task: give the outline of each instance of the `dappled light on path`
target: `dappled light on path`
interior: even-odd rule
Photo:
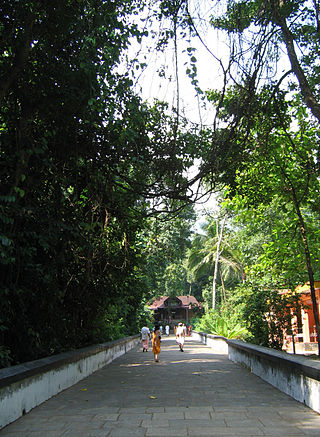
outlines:
[[[187,337],[185,345],[185,352],[180,352],[173,336],[162,341],[159,363],[155,363],[152,352],[143,353],[140,346],[129,352],[77,384],[46,402],[0,432],[0,437],[127,437],[136,436],[140,437],[189,436],[193,437],[212,436],[275,436],[279,437],[304,436],[320,436],[320,416],[308,408],[282,393],[240,366],[233,363],[223,354],[216,354],[208,347]]]

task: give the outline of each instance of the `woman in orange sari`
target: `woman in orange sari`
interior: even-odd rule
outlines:
[[[159,358],[161,341],[160,329],[159,325],[155,325],[152,338],[152,344],[155,361],[155,362],[159,362]]]

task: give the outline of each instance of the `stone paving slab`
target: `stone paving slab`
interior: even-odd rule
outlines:
[[[57,395],[15,422],[0,431],[0,437],[162,437],[187,436],[191,437],[218,436],[266,436],[288,437],[305,436],[320,437],[320,415],[289,397],[240,366],[231,362],[222,354],[214,354],[210,348],[187,338],[184,354],[179,351],[173,337],[163,339],[160,363],[154,363],[152,352],[142,353],[141,348],[136,348],[72,387]]]

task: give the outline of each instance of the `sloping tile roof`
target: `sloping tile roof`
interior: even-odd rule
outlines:
[[[186,295],[188,296],[178,296],[178,297],[181,301],[183,306],[190,306],[192,304],[196,306],[200,306],[199,302],[197,300],[194,296],[190,295]]]
[[[194,296],[190,295],[186,295],[188,296],[177,296],[176,298],[180,300],[182,304],[182,307],[189,307],[193,305],[201,307],[201,305]],[[161,296],[163,297],[158,297],[153,300],[149,306],[150,311],[151,310],[155,310],[166,307],[165,306],[165,301],[170,297],[168,296]]]
[[[158,297],[154,299],[149,307],[150,310],[155,310],[160,308],[164,308],[164,303],[168,298],[168,296],[161,296],[163,297]]]

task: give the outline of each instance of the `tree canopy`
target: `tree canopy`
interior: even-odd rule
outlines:
[[[158,205],[165,210],[177,210],[188,201],[185,172],[197,154],[201,136],[176,124],[176,119],[168,112],[166,103],[157,102],[151,107],[132,91],[133,83],[128,71],[120,72],[121,55],[133,38],[139,40],[147,33],[138,27],[130,17],[139,13],[144,6],[142,2],[69,1],[56,4],[40,1],[21,3],[7,0],[0,7],[1,19],[1,170],[1,315],[0,332],[4,364],[26,360],[91,343],[114,338],[136,330],[136,313],[143,294],[139,272],[141,265],[140,233],[146,226],[146,219]]]
[[[199,284],[188,270],[185,254],[188,248],[203,254],[197,265],[211,264],[214,248],[227,266],[227,241],[221,233],[221,249],[211,238],[191,242],[191,227],[195,217],[190,204],[202,195],[199,182],[205,191],[224,191],[232,214],[237,217],[238,232],[226,231],[234,254],[237,240],[240,248],[237,258],[252,271],[270,271],[277,284],[309,280],[311,284],[318,272],[319,164],[319,85],[318,81],[319,13],[317,2],[225,1],[222,8],[214,8],[209,25],[228,34],[231,56],[226,65],[219,59],[223,76],[222,89],[201,90],[198,82],[196,53],[191,41],[195,36],[203,41],[191,4],[186,0],[153,2],[89,0],[68,1],[55,3],[38,0],[23,2],[4,0],[0,8],[0,101],[1,144],[0,153],[0,273],[1,289],[0,312],[0,364],[4,366],[136,332],[139,311],[150,296],[166,293],[172,295],[194,290],[201,295]],[[176,73],[179,37],[188,41],[186,73],[200,98],[215,109],[213,126],[191,123],[184,117],[180,107],[178,74],[176,78],[176,101],[173,109],[164,101],[144,102],[134,85],[146,64],[138,57],[131,59],[129,47],[149,37],[157,41],[155,50],[165,51],[169,41],[173,41]],[[152,26],[155,21],[168,23],[157,36]],[[266,215],[270,218],[263,230],[261,225]],[[251,237],[246,245],[240,233]],[[202,279],[204,287],[209,275],[207,271]],[[241,220],[253,222],[245,227]],[[191,172],[196,161],[196,172]],[[283,48],[287,55],[284,63]]]

